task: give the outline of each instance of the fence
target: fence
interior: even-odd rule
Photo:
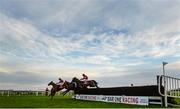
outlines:
[[[38,96],[41,95],[45,95],[46,92],[44,91],[25,91],[19,90],[21,91],[17,90],[19,91],[15,90],[0,90],[0,96],[13,96],[14,95],[18,96],[25,95],[34,95]]]
[[[159,94],[162,96],[164,96],[165,102],[165,106],[171,105],[180,107],[180,105],[176,105],[171,102],[168,101],[168,98],[180,98],[180,79],[178,78],[167,76],[161,75],[159,78],[158,82],[158,86]],[[165,91],[164,92],[163,94],[160,90],[162,90],[163,87]]]
[[[107,102],[122,103],[133,104],[142,105],[146,105],[155,104],[162,105],[163,101],[161,96],[158,91],[158,86],[156,85],[152,85],[148,86],[140,86],[122,87],[117,87],[103,88],[99,88],[83,89],[75,90],[75,98],[78,99],[87,100],[100,101]],[[161,93],[162,92],[165,90],[161,89]]]
[[[30,91],[16,90],[0,90],[0,96],[46,96],[50,94],[50,91],[46,91],[48,92],[44,91]],[[74,94],[74,92],[72,91],[69,92],[65,95],[69,96],[73,96]],[[57,95],[61,95],[62,91],[60,91],[55,94]]]

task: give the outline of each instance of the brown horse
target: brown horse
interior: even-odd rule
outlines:
[[[94,80],[87,80],[85,85],[85,81],[82,81],[75,77],[72,79],[72,82],[74,82],[82,86],[82,88],[93,87],[99,88],[98,85],[98,83]]]
[[[97,82],[94,80],[88,80],[87,79],[86,84],[85,83],[85,81],[82,81],[83,84],[85,84],[86,87],[94,87],[99,88]]]
[[[65,88],[65,89],[69,89],[68,88],[70,84],[68,81],[65,81],[63,85],[61,86],[63,87],[61,87],[53,82],[52,80],[48,85],[48,86],[52,85],[52,87],[51,92],[49,96],[51,96],[51,99],[53,99],[53,97],[56,93],[57,92]]]
[[[71,90],[75,90],[78,89],[76,90],[81,89],[85,89],[89,86],[90,87],[95,87],[99,88],[97,82],[94,80],[88,81],[88,84],[84,84],[84,81],[80,81],[78,78],[74,77],[71,82],[71,84],[70,82],[67,88],[66,87],[67,90],[63,92],[63,96],[64,95]]]

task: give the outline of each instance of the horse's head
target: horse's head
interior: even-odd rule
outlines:
[[[71,83],[65,80],[64,83],[64,84],[68,84]]]
[[[86,88],[86,85],[82,84],[84,83],[78,79],[79,78],[74,77],[71,82],[72,85],[75,85],[76,89],[77,87],[80,88]]]
[[[65,81],[64,82],[63,87],[67,89],[69,87],[70,83],[71,82]]]
[[[47,85],[49,86],[54,84],[54,82],[52,81]]]
[[[80,80],[76,77],[75,76],[72,80],[72,82],[76,82]]]

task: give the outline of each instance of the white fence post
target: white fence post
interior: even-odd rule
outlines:
[[[38,91],[36,91],[36,96],[38,96]]]
[[[161,88],[162,88],[160,83],[160,79],[159,80],[158,89],[161,96],[166,97],[176,98],[180,98],[180,92],[179,94],[180,90],[180,85],[179,87],[180,79],[178,78],[176,78],[168,76],[161,75],[161,76],[159,77],[164,79],[161,79],[166,81],[166,85],[165,82],[164,82],[163,86],[166,87],[166,91],[165,89],[163,95],[161,92]],[[165,100],[165,104],[166,102],[168,107],[168,104],[174,105],[170,103],[168,103],[168,99],[163,99]],[[166,104],[165,105],[166,107]]]
[[[8,89],[7,95],[9,98],[9,91]]]

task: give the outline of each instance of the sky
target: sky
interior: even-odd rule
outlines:
[[[57,82],[59,77],[69,81],[74,77],[82,78],[81,77],[84,72],[89,78],[97,81],[100,87],[130,86],[130,84],[139,85],[149,85],[156,84],[156,75],[162,75],[162,62],[164,61],[169,63],[165,66],[166,74],[175,77],[180,77],[180,0],[1,0],[0,3],[0,89],[31,90],[36,90],[45,89],[50,81],[54,81]]]

